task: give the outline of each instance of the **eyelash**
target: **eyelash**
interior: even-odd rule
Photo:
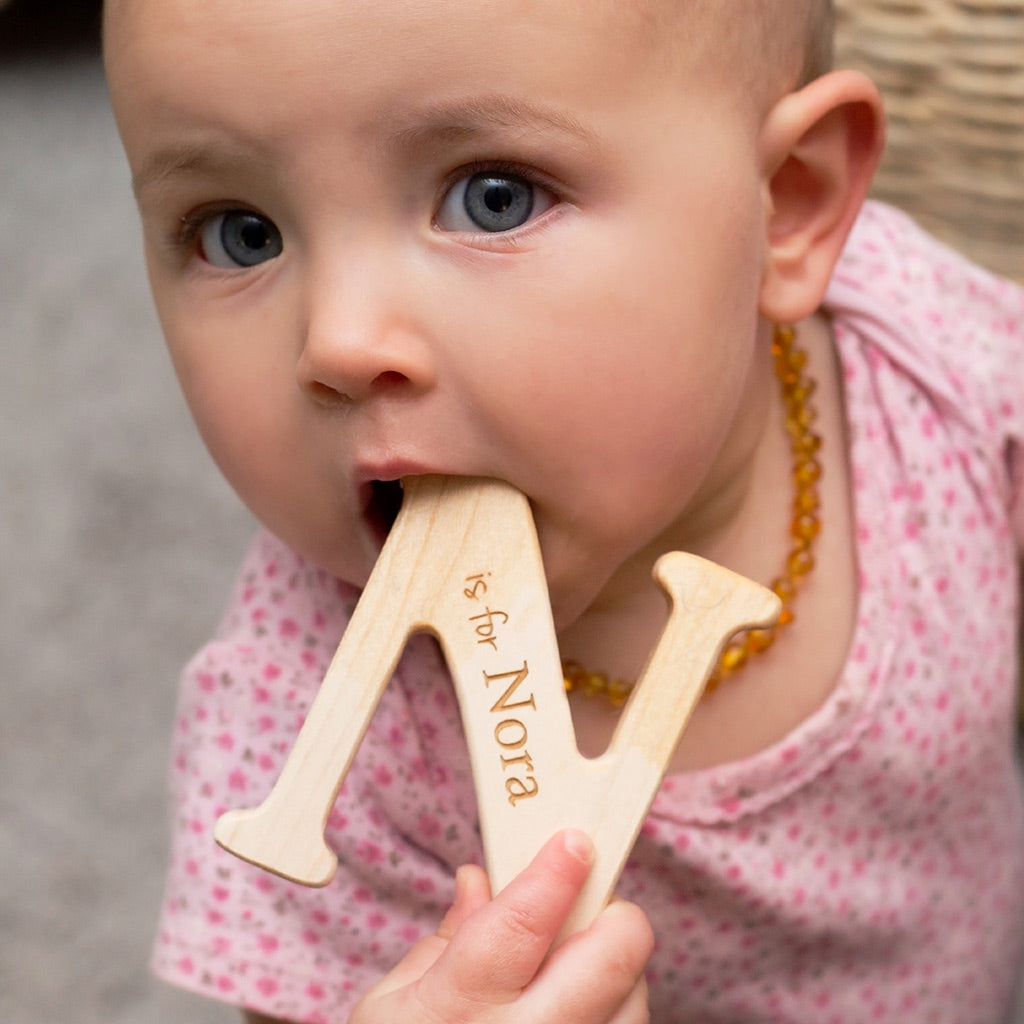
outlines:
[[[521,178],[532,186],[550,193],[558,203],[563,201],[562,189],[555,181],[532,166],[509,160],[495,159],[484,159],[462,164],[446,175],[441,184],[435,204],[433,217],[436,218],[445,197],[456,184],[465,178],[480,174],[506,175]]]
[[[240,201],[219,201],[211,204],[205,204],[179,217],[170,229],[167,238],[167,251],[184,269],[189,267],[209,273],[236,273],[240,270],[252,269],[244,266],[225,266],[208,257],[204,250],[204,232],[209,225],[220,216],[230,213],[250,214],[261,219],[270,220],[253,205]]]
[[[175,247],[183,250],[193,248],[197,245],[202,231],[210,221],[220,215],[235,211],[245,211],[262,216],[257,210],[244,203],[235,203],[225,202],[212,206],[208,206],[181,216],[178,221],[172,240]]]

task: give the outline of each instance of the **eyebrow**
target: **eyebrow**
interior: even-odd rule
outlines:
[[[500,94],[495,94],[435,105],[413,114],[409,119],[416,122],[393,131],[386,140],[388,147],[416,149],[512,132],[569,137],[579,143],[596,145],[597,135],[581,121],[567,111]],[[132,185],[136,198],[169,179],[183,175],[211,174],[253,159],[240,151],[193,141],[185,141],[166,146],[149,155],[132,177]]]
[[[136,197],[169,179],[180,175],[213,173],[241,162],[251,162],[251,158],[218,145],[214,146],[193,142],[180,142],[157,150],[148,156],[132,177],[132,187]]]
[[[394,132],[389,140],[393,145],[413,147],[443,141],[458,141],[496,133],[525,132],[568,136],[579,142],[593,145],[597,139],[596,134],[580,120],[567,111],[500,94],[494,94],[432,106],[417,115],[416,123]]]

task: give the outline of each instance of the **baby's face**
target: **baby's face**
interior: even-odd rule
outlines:
[[[662,52],[632,8],[615,0],[421,3],[410,0],[114,0],[109,15],[108,58],[112,95],[135,180],[153,289],[172,356],[198,426],[221,469],[258,518],[318,565],[356,584],[366,580],[386,530],[386,482],[422,472],[498,477],[525,491],[534,508],[558,623],[566,626],[607,586],[663,548],[695,546],[763,410],[757,310],[766,207],[755,123],[731,94]]]

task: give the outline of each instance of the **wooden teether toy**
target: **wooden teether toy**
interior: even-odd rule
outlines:
[[[244,859],[304,885],[326,885],[338,863],[323,839],[324,828],[340,785],[410,634],[425,630],[437,635],[454,680],[474,774],[487,867],[495,893],[524,868],[547,839],[563,826],[588,832],[597,850],[596,862],[564,933],[585,927],[608,900],[681,735],[725,641],[739,628],[768,625],[780,610],[777,596],[755,583],[694,556],[674,552],[659,559],[654,574],[672,603],[668,623],[625,709],[608,750],[597,759],[584,758],[577,750],[534,524],[527,499],[509,485],[495,481],[433,476],[406,479],[403,506],[273,792],[257,809],[227,812],[216,824],[216,842]]]

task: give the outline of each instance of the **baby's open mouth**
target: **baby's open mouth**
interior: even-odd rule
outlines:
[[[373,480],[370,485],[370,496],[364,514],[368,522],[381,541],[386,539],[397,518],[402,506],[403,490],[400,480]]]

